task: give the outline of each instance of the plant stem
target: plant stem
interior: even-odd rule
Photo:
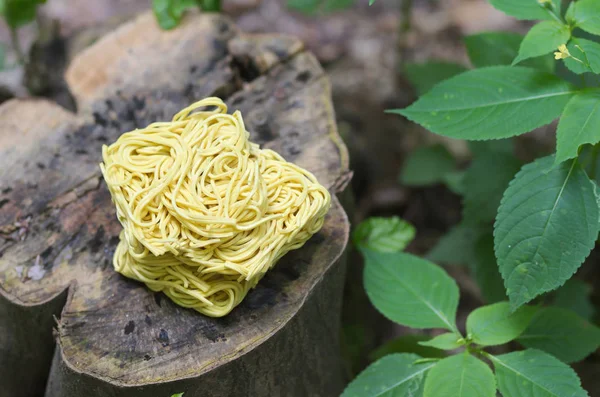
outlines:
[[[13,48],[17,55],[18,62],[22,65],[25,63],[25,57],[23,51],[21,47],[18,33],[16,28],[11,27],[10,30],[11,43]]]
[[[558,22],[562,24],[566,24],[561,17],[560,14],[557,14],[556,10],[553,3],[552,4],[551,2],[549,7],[544,7],[549,14]]]
[[[403,34],[409,31],[410,30],[411,22],[412,8],[413,4],[413,0],[403,0],[402,6],[401,10],[402,14],[400,29],[400,33]]]
[[[548,10],[549,14],[558,22],[562,24],[565,24],[565,22],[558,16],[552,11]]]
[[[404,69],[402,67],[405,61],[406,56],[405,52],[407,44],[406,41],[406,34],[410,31],[411,25],[411,18],[412,12],[413,0],[403,0],[401,6],[401,17],[399,26],[397,48],[397,55],[399,58],[397,71],[400,72]]]

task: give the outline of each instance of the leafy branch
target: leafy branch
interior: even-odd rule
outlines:
[[[464,224],[483,227],[494,221],[494,250],[499,270],[513,311],[541,294],[557,289],[575,273],[594,247],[600,229],[596,172],[599,156],[587,156],[594,163],[585,166],[578,160],[585,145],[600,145],[600,38],[594,36],[600,35],[600,2],[593,0],[579,0],[562,9],[560,0],[489,0],[493,6],[519,19],[542,20],[524,37],[506,33],[488,33],[466,37],[465,42],[472,64],[477,67],[444,79],[429,89],[410,107],[388,111],[402,115],[434,133],[453,138],[480,141],[504,139],[520,135],[559,120],[556,136],[556,154],[539,159],[519,169],[513,153],[478,156],[476,148],[473,164],[463,175],[461,193],[464,197]],[[410,178],[420,174],[405,169],[402,181],[412,184]],[[552,63],[554,58],[565,65],[562,70]],[[487,183],[490,178],[498,178],[497,183]]]
[[[461,333],[456,323],[456,313],[459,299],[456,283],[438,266],[426,260],[401,252],[411,240],[398,239],[396,244],[390,243],[384,231],[390,226],[373,218],[358,226],[353,237],[365,259],[365,288],[372,303],[387,318],[402,325],[417,328],[439,328],[449,330],[429,340],[417,342],[422,346],[452,353],[448,356],[423,357],[413,353],[393,353],[384,356],[365,369],[345,390],[341,397],[359,396],[364,397],[393,395],[435,397],[449,396],[466,397],[495,397],[497,390],[505,397],[530,395],[544,397],[551,396],[587,396],[577,375],[566,363],[581,360],[600,346],[600,330],[572,311],[553,307],[523,306],[512,312],[510,302],[501,302],[481,307],[470,313],[466,321],[466,336]],[[495,356],[485,350],[489,347],[505,344],[514,341],[520,342],[527,350]],[[406,224],[396,217],[391,223],[401,225]],[[365,229],[370,230],[369,239],[365,240]],[[384,230],[378,231],[379,225],[384,225]],[[385,247],[385,251],[377,250],[379,246]],[[493,365],[494,371],[489,366],[488,361]]]

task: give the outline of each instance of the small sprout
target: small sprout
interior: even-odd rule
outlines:
[[[546,8],[553,8],[554,6],[552,2],[552,0],[538,0],[538,4],[543,7]]]
[[[569,51],[565,44],[563,44],[558,47],[558,51],[553,53],[555,54],[554,55],[556,60],[565,59],[572,57],[572,56]]]

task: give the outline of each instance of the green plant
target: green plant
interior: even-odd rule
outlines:
[[[287,5],[290,9],[309,15],[313,15],[321,13],[324,14],[346,9],[352,6],[355,2],[355,0],[287,0]],[[369,5],[373,4],[376,0],[369,0]]]
[[[310,15],[314,15],[320,13],[329,13],[349,8],[354,4],[355,0],[287,0],[287,6],[291,9]]]
[[[0,13],[3,17],[10,30],[12,45],[16,53],[20,63],[25,63],[25,57],[21,48],[17,30],[21,27],[31,22],[35,21],[37,13],[37,7],[47,1],[45,0],[0,0]],[[2,61],[4,57],[3,50],[2,52]]]
[[[571,310],[552,306],[522,305],[515,311],[508,302],[504,301],[480,307],[470,313],[466,321],[466,334],[460,332],[456,319],[459,297],[459,289],[455,282],[442,268],[427,260],[401,252],[415,235],[400,230],[415,230],[398,218],[387,219],[371,218],[358,226],[353,235],[353,240],[365,258],[364,284],[368,297],[376,308],[390,320],[402,325],[418,329],[441,329],[445,331],[431,339],[402,337],[379,349],[375,355],[378,359],[353,380],[343,393],[342,397],[361,396],[495,397],[498,391],[505,397],[520,397],[587,396],[577,375],[567,364],[581,360],[600,346],[600,329]],[[510,342],[517,342],[528,349],[505,354],[495,355],[485,350]]]
[[[358,246],[365,256],[365,288],[373,305],[391,321],[417,329],[439,328],[447,331],[426,342],[419,338],[395,340],[377,350],[378,359],[349,385],[343,396],[496,396],[497,390],[505,397],[587,396],[576,374],[567,364],[581,360],[600,347],[600,329],[590,323],[595,314],[588,284],[571,278],[596,245],[600,228],[600,195],[597,188],[600,172],[600,0],[578,0],[563,8],[560,0],[489,0],[494,7],[519,19],[540,20],[525,37],[514,33],[488,32],[465,37],[465,46],[474,69],[440,61],[404,65],[405,74],[422,97],[406,109],[388,111],[402,115],[441,136],[468,140],[473,159],[465,171],[442,145],[420,148],[409,156],[399,178],[402,184],[419,187],[442,183],[463,198],[463,218],[423,259],[401,252],[407,240],[393,252],[382,252],[376,244]],[[469,313],[463,335],[455,320],[459,293],[455,282],[432,261],[452,265],[467,264],[487,304]],[[541,156],[525,166],[514,152],[513,137],[545,125],[558,118],[555,154]],[[509,343],[522,345],[526,350],[498,355],[490,354],[488,347]],[[422,347],[456,354],[441,358]]]
[[[600,135],[600,42],[600,2],[593,0],[572,1],[563,12],[560,0],[490,0],[493,6],[520,19],[543,19],[523,38],[513,33],[485,33],[467,37],[464,42],[475,69],[462,72],[458,67],[446,66],[437,75],[455,74],[429,89],[419,89],[426,94],[406,109],[389,111],[403,115],[435,133],[449,137],[471,140],[474,159],[469,168],[449,182],[454,182],[453,189],[463,195],[464,205],[462,229],[470,229],[474,238],[469,244],[470,258],[460,258],[472,267],[476,267],[474,248],[483,235],[490,236],[492,221],[495,257],[513,311],[542,294],[561,287],[578,269],[595,245],[600,227],[596,174]],[[557,130],[556,153],[522,166],[511,150],[510,138],[547,124],[560,117]],[[424,179],[418,172],[411,172],[412,179]],[[552,52],[563,65],[553,65]],[[446,166],[444,172],[457,171],[453,166]],[[420,87],[424,84],[417,78],[412,78]],[[442,175],[443,181],[449,184],[447,175]]]
[[[191,8],[199,8],[204,11],[213,12],[219,12],[221,9],[221,0],[152,0],[152,9],[161,28],[167,30],[172,29],[178,26],[185,11]]]

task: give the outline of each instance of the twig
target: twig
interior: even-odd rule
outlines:
[[[404,64],[406,56],[405,52],[406,52],[407,43],[406,36],[411,28],[411,20],[412,12],[413,0],[403,0],[401,6],[401,15],[398,34],[398,49],[397,47],[399,57],[398,66],[399,66],[398,70],[402,70],[401,66]]]

